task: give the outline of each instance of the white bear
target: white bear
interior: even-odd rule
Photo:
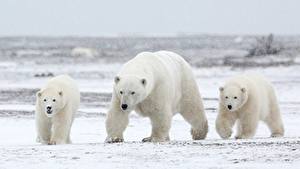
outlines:
[[[258,124],[259,120],[264,121],[270,129],[272,137],[280,137],[284,135],[284,129],[282,120],[276,97],[275,92],[273,88],[271,83],[266,80],[263,76],[255,73],[247,73],[242,75],[234,77],[226,82],[224,86],[219,88],[220,92],[219,105],[219,112],[216,121],[216,129],[221,138],[225,139],[230,137],[232,133],[232,128],[237,120],[237,133],[235,137],[237,139],[243,139],[252,138],[255,134]]]
[[[134,110],[142,116],[150,118],[152,126],[152,132],[151,136],[143,139],[142,142],[161,142],[169,140],[169,132],[171,125],[172,116],[179,112],[192,127],[191,132],[192,138],[196,140],[205,138],[208,131],[208,126],[207,121],[198,87],[190,66],[182,57],[175,53],[166,51],[161,51],[157,52],[143,52],[139,54],[134,58],[126,63],[116,77],[113,89],[111,104],[107,115],[106,124],[107,137],[106,142],[123,142],[123,133],[127,126],[129,121],[128,117],[130,112]]]
[[[47,84],[41,90],[37,92],[36,107],[36,125],[38,137],[37,136],[37,141],[46,144],[65,144],[70,143],[70,132],[71,128],[75,115],[80,103],[80,93],[77,86],[76,82],[72,78],[67,75],[61,75],[53,78],[49,80]]]

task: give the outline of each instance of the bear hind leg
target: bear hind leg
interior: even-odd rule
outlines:
[[[244,112],[245,115],[239,119],[239,130],[241,130],[237,133],[241,134],[235,138],[238,139],[249,139],[253,137],[255,135],[257,127],[258,127],[259,118],[258,115],[260,113],[255,113]]]
[[[168,141],[170,140],[169,135],[169,131],[171,127],[172,115],[172,111],[171,113],[170,109],[165,109],[165,111],[158,114],[160,115],[158,117],[156,113],[156,115],[150,116],[150,118],[152,126],[152,132],[150,137],[147,137],[141,140],[144,142],[163,142]]]
[[[180,112],[180,113],[183,117],[191,126],[191,131],[192,139],[195,140],[205,139],[208,132],[208,124],[207,119],[205,115],[201,101],[202,100],[196,99],[191,99],[190,101],[186,101],[190,103],[184,103]]]
[[[277,101],[275,93],[273,89],[270,92],[270,110],[271,110],[269,115],[264,119],[264,121],[267,125],[271,132],[271,137],[282,137],[284,134],[284,128],[282,119],[279,107],[278,106],[278,101]]]
[[[284,128],[280,112],[278,107],[276,104],[276,107],[273,107],[271,112],[268,117],[264,120],[271,132],[271,137],[282,137],[284,134]]]

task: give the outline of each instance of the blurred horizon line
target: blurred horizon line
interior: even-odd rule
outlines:
[[[291,37],[300,36],[300,34],[280,33],[271,33],[273,32],[267,33],[184,33],[181,32],[177,33],[173,33],[165,34],[161,33],[157,34],[153,33],[154,34],[148,33],[126,33],[106,34],[92,35],[72,34],[51,35],[33,34],[23,34],[5,35],[1,35],[0,33],[0,38],[11,38],[18,37],[31,38],[29,37],[35,38],[33,37],[42,38],[93,38],[161,38],[192,37],[210,36],[229,37],[233,36],[240,37],[263,36],[266,36],[272,34],[275,36],[286,37]]]

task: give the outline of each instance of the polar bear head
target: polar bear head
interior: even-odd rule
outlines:
[[[248,95],[247,90],[245,87],[241,87],[236,85],[227,85],[229,86],[221,87],[219,88],[220,94],[220,103],[227,109],[231,112],[233,112],[241,108],[246,102],[248,98]]]
[[[120,101],[120,109],[126,112],[129,112],[135,109],[135,106],[142,101],[147,97],[147,90],[146,85],[147,87],[147,82],[146,78],[136,77],[138,76],[131,76],[128,75],[124,76],[119,76],[115,77],[115,81],[114,90],[116,97],[118,97]]]
[[[63,92],[59,90],[52,88],[46,88],[48,89],[44,89],[37,92],[37,97],[38,103],[42,111],[45,113],[47,117],[52,117],[56,114],[60,112],[61,108],[62,110],[64,106]]]

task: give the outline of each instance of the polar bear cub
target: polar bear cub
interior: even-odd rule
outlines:
[[[276,97],[275,92],[270,82],[269,82],[262,76],[258,74],[252,73],[248,73],[238,76],[234,77],[226,82],[224,86],[219,88],[220,93],[219,104],[219,112],[216,121],[216,129],[219,135],[224,139],[229,138],[232,133],[232,128],[237,120],[237,135],[234,137],[237,139],[243,139],[252,138],[255,134],[258,125],[259,119],[265,122],[269,128],[271,132],[271,137],[280,137],[284,135],[284,129],[282,120]]]
[[[73,121],[80,102],[80,93],[77,86],[76,82],[72,78],[67,75],[61,75],[51,79],[41,90],[37,92],[36,105],[36,125],[38,137],[37,136],[37,141],[46,144],[65,144],[70,143],[70,132]]]
[[[106,142],[123,142],[123,133],[127,126],[129,121],[128,117],[130,112],[134,109],[140,115],[151,118],[152,130],[151,136],[143,139],[142,142],[161,142],[169,140],[169,132],[171,125],[172,116],[176,113],[180,113],[191,126],[191,130],[192,138],[196,140],[205,138],[208,131],[208,126],[207,121],[198,87],[190,66],[182,57],[175,53],[166,51],[161,51],[157,52],[143,52],[139,54],[134,58],[126,63],[115,78],[113,89],[111,105],[107,115],[106,124],[107,137]]]

